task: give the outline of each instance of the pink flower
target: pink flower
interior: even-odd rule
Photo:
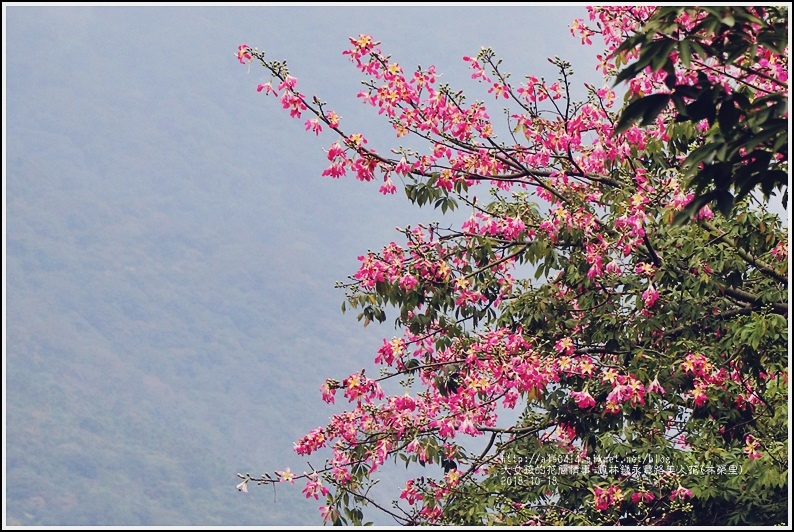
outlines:
[[[747,455],[750,460],[761,458],[761,453],[757,449],[759,446],[759,442],[751,435],[746,435],[746,445],[743,452]]]
[[[416,278],[410,274],[405,274],[400,280],[399,284],[401,288],[407,291],[411,290],[419,284]]]
[[[705,220],[710,220],[714,218],[714,214],[713,213],[708,205],[706,205],[699,210],[698,215],[698,219]]]
[[[583,391],[585,392],[572,392],[571,396],[575,401],[580,408],[585,409],[594,406],[596,403],[594,399],[589,392]]]
[[[620,266],[617,262],[617,261],[614,260],[607,264],[606,268],[606,272],[610,274],[613,274],[618,275],[622,273],[622,270]]]
[[[670,500],[674,500],[678,498],[683,500],[687,498],[691,498],[693,495],[691,491],[679,485],[670,495]]]
[[[460,474],[457,469],[452,469],[446,473],[445,478],[447,484],[451,487],[457,486],[460,480]]]
[[[612,391],[608,394],[607,399],[608,403],[612,403],[619,404],[624,402],[631,398],[633,391],[631,387],[627,385],[618,384],[614,386]]]
[[[587,274],[587,278],[592,280],[600,277],[603,273],[602,265],[600,260],[594,263],[588,271]]]
[[[349,471],[346,467],[340,467],[334,464],[332,471],[334,479],[340,484],[344,485],[348,483],[352,480],[352,476]]]
[[[294,118],[300,118],[301,112],[307,109],[306,105],[304,104],[302,95],[300,94],[289,91],[284,91],[281,98],[282,107],[285,109],[290,109],[290,116]]]
[[[658,376],[645,388],[648,393],[658,393],[660,396],[666,393],[665,389],[662,387],[658,381]]]
[[[652,308],[660,296],[651,283],[641,297],[642,297],[644,303],[645,308]]]
[[[396,191],[396,187],[391,180],[387,178],[384,183],[379,189],[379,192],[384,195],[389,194],[394,194]]]
[[[635,273],[643,275],[647,277],[652,277],[655,272],[655,268],[652,264],[641,262],[636,265],[635,269]]]
[[[406,393],[405,395],[394,398],[394,405],[397,410],[402,411],[414,411],[416,407],[416,401],[411,396]]]
[[[786,242],[780,241],[771,252],[774,257],[779,260],[786,260],[788,256],[788,247]]]
[[[655,496],[651,493],[646,491],[636,492],[632,494],[631,498],[633,503],[636,504],[640,502],[648,503],[654,500]]]
[[[272,88],[272,83],[268,82],[263,84],[259,84],[257,87],[257,92],[261,92],[264,90],[266,95],[272,93],[276,96],[276,90]]]
[[[318,427],[302,438],[298,442],[293,445],[294,450],[300,455],[306,455],[310,454],[326,445],[326,439],[323,427]],[[290,472],[288,468],[286,472]]]
[[[276,471],[277,476],[279,477],[281,482],[289,482],[294,484],[294,479],[296,475],[292,472],[288,466],[284,471]]]
[[[327,379],[325,383],[321,386],[322,396],[323,401],[330,404],[334,404],[334,398],[338,385],[338,381],[331,379]]]
[[[359,147],[368,142],[360,133],[356,133],[351,135],[347,139],[347,144],[353,147]]]
[[[483,433],[477,429],[471,417],[466,415],[463,420],[458,427],[458,432],[473,436],[477,436]]]
[[[572,355],[574,352],[574,344],[571,338],[566,337],[557,341],[555,345],[555,349],[559,352],[564,353],[567,355]]]
[[[328,121],[330,127],[334,129],[338,128],[339,122],[341,118],[335,111],[328,111],[325,116]]]
[[[411,479],[406,482],[405,487],[402,491],[400,497],[401,499],[405,499],[409,505],[413,505],[418,500],[422,500],[422,494],[418,492],[413,479]]]
[[[328,154],[327,152],[327,157],[329,161],[334,161],[339,158],[343,158],[344,160],[345,152],[344,150],[337,142],[329,147]]]
[[[334,507],[328,506],[320,506],[319,509],[323,518],[323,522],[325,523],[329,521],[333,521],[338,515],[338,513]]]
[[[374,450],[369,450],[367,457],[372,460],[372,466],[370,470],[370,474],[376,471],[378,467],[384,464],[392,447],[388,440],[382,439],[377,444]]]
[[[287,89],[291,92],[294,92],[294,88],[297,83],[297,79],[292,76],[287,75],[285,79],[278,84],[278,90]]]
[[[637,379],[632,375],[630,375],[627,385],[630,391],[630,397],[632,405],[641,404],[645,404],[644,398],[645,396],[646,390],[642,382]]]
[[[321,123],[320,125],[319,119],[315,119],[307,120],[305,124],[305,129],[314,131],[317,136],[319,135],[322,130]]]
[[[245,44],[238,45],[238,52],[236,53],[238,60],[241,64],[246,64],[246,62],[251,62],[252,56],[250,52],[251,50],[249,46]]]
[[[355,373],[346,378],[342,383],[345,388],[345,396],[351,402],[355,400],[360,404],[362,400],[370,402],[374,399],[380,399],[385,396],[379,384],[375,381],[364,376],[362,371],[362,374]]]
[[[313,473],[308,479],[305,487],[302,491],[306,496],[307,499],[313,496],[318,501],[320,495],[326,496],[330,491],[324,486],[323,486],[321,481],[318,477],[316,473]]]
[[[704,390],[704,384],[699,383],[695,385],[693,390],[693,394],[695,401],[696,406],[701,406],[707,402],[708,402],[708,397]]]
[[[406,446],[405,450],[407,453],[411,453],[416,454],[421,465],[428,461],[427,449],[422,446],[420,441],[416,437]]]
[[[623,498],[622,490],[616,486],[611,486],[607,489],[604,489],[598,486],[594,486],[592,490],[594,495],[594,503],[596,510],[603,511],[607,509],[611,506],[619,506]]]
[[[509,99],[509,92],[507,86],[503,85],[499,83],[494,83],[492,87],[488,91],[488,93],[495,93],[497,100],[501,96],[506,99]]]

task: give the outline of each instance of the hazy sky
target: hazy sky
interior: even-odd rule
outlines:
[[[317,138],[255,87],[269,79],[262,67],[239,65],[234,55],[241,42],[267,51],[270,58],[287,59],[302,92],[321,96],[341,117],[346,132],[362,131],[382,153],[397,145],[385,120],[355,98],[362,77],[342,54],[349,36],[371,33],[404,69],[434,64],[445,82],[466,90],[476,87],[462,58],[490,45],[512,75],[556,76],[546,58],[558,55],[574,63],[576,85],[602,82],[595,69],[595,48],[583,48],[566,27],[574,18],[587,16],[583,6],[534,5],[413,7],[347,6],[206,6],[50,7],[3,4],[3,142],[4,380],[4,407],[4,466],[43,463],[50,458],[41,431],[49,415],[58,427],[52,454],[75,444],[80,470],[86,460],[104,460],[95,474],[100,509],[60,524],[206,524],[201,516],[179,516],[179,507],[115,520],[111,501],[102,506],[102,492],[125,489],[109,482],[126,452],[116,428],[100,427],[84,438],[92,417],[136,420],[145,426],[154,417],[184,421],[193,431],[205,421],[224,444],[207,450],[220,475],[201,477],[202,463],[191,463],[201,481],[181,483],[187,500],[214,485],[234,492],[235,473],[307,467],[291,450],[292,441],[325,422],[335,409],[321,403],[319,389],[325,377],[342,377],[372,364],[381,338],[394,334],[387,326],[362,328],[353,315],[339,313],[343,294],[333,287],[357,270],[357,256],[399,237],[393,227],[437,220],[441,213],[411,207],[402,193],[381,197],[377,184],[320,177],[327,162],[323,149],[336,140],[327,133]],[[287,513],[293,523],[319,523],[316,501],[303,501],[298,485],[275,504],[269,487],[225,499],[223,525],[278,525]],[[55,508],[78,486],[65,479],[58,494],[25,486],[41,504],[21,493],[7,509],[12,524],[42,523],[35,508]],[[31,481],[4,474],[4,494]],[[21,406],[36,408],[35,425],[29,413],[14,415]],[[144,447],[165,457],[168,452],[145,440]],[[33,384],[49,379],[55,383],[42,392]],[[140,392],[145,389],[149,410],[140,410]],[[69,512],[84,503],[77,492]]]

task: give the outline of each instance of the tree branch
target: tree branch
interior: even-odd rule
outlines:
[[[771,266],[757,259],[756,259],[739,246],[723,232],[715,226],[709,222],[704,220],[702,223],[705,228],[711,232],[718,234],[716,241],[720,241],[725,243],[736,250],[737,254],[747,262],[772,279],[787,286],[788,284],[788,277],[780,274]]]
[[[734,299],[754,305],[761,308],[765,303],[761,297],[752,294],[739,289],[717,284],[718,289],[722,292]],[[774,313],[788,317],[788,304],[781,302],[770,303]]]

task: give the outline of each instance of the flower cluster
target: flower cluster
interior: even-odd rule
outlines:
[[[340,117],[318,98],[307,99],[282,63],[266,61],[257,50],[241,44],[236,57],[243,64],[259,59],[274,77],[256,89],[274,97],[311,135],[333,135],[323,176],[341,178],[350,174],[390,195],[402,184],[410,201],[440,209],[471,208],[457,223],[398,228],[402,238],[358,257],[359,267],[345,286],[349,302],[366,325],[393,312],[401,333],[378,346],[373,362],[381,371],[376,380],[359,371],[321,385],[322,400],[333,404],[340,389],[349,407],[296,442],[294,451],[305,456],[326,448],[332,455],[324,469],[303,474],[306,498],[328,497],[321,510],[324,520],[342,520],[343,494],[364,495],[368,481],[391,460],[440,466],[442,472],[408,480],[401,491],[396,516],[407,524],[436,524],[452,518],[475,483],[494,478],[507,450],[536,450],[539,456],[589,458],[595,448],[625,452],[626,440],[674,455],[691,452],[701,435],[713,442],[712,426],[726,441],[725,453],[757,459],[769,434],[746,435],[733,418],[752,416],[759,404],[781,405],[768,399],[779,364],[766,373],[755,368],[779,355],[755,331],[785,336],[781,309],[774,307],[789,250],[780,225],[758,214],[728,219],[703,206],[685,229],[670,222],[695,197],[678,165],[696,142],[683,142],[672,104],[651,120],[616,134],[617,95],[609,86],[586,85],[587,101],[572,100],[570,65],[559,59],[550,60],[561,72],[556,82],[530,75],[514,84],[489,48],[463,58],[474,80],[506,109],[506,122],[491,119],[485,104],[441,84],[435,66],[407,69],[382,52],[375,38],[362,34],[343,53],[366,78],[358,98],[388,120],[398,138],[415,135],[419,146],[378,153],[363,133],[343,131]],[[651,486],[629,470],[615,470],[601,486],[594,485],[583,513],[597,523],[625,517],[649,522],[694,496],[678,476]],[[674,73],[648,67],[627,83],[630,96],[669,91],[669,83],[692,84],[703,74],[729,88],[737,77],[768,92],[787,80],[787,62],[762,46],[752,66],[743,59],[722,70],[683,61],[673,50]],[[635,50],[616,56],[617,47],[655,12],[652,6],[588,7],[590,22],[575,20],[570,31],[585,45],[602,38],[607,50],[597,56],[597,69],[609,77],[638,56]],[[498,490],[492,505],[471,522],[553,522],[560,515],[538,511],[539,501],[566,500],[564,489],[550,485],[536,500],[523,502]],[[751,364],[738,361],[747,346],[729,343],[742,333],[759,353]],[[485,435],[494,438],[477,453],[463,448],[459,442]],[[696,29],[698,22],[683,9],[676,20],[683,28]],[[519,421],[503,422],[505,408],[524,412]],[[276,472],[279,482],[293,482],[297,477],[288,469]],[[733,407],[735,416],[715,417],[711,409]],[[687,135],[695,134],[709,123],[701,120]],[[753,252],[734,253],[747,241]],[[665,422],[659,412],[678,412]],[[381,382],[400,381],[396,391]]]
[[[593,486],[592,490],[594,497],[593,503],[597,511],[604,511],[611,507],[619,507],[624,497],[622,490],[618,486],[612,485],[605,489],[599,486]]]

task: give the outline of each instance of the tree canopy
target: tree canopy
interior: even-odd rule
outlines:
[[[382,182],[380,192],[393,195],[399,186],[415,205],[472,212],[462,225],[440,222],[404,227],[399,241],[359,256],[360,268],[345,284],[346,304],[365,324],[393,319],[402,335],[385,339],[374,356],[380,375],[359,372],[328,379],[321,387],[323,401],[347,401],[351,407],[295,443],[299,456],[327,448],[332,455],[323,468],[297,475],[288,469],[257,477],[239,473],[241,491],[253,483],[305,482],[305,496],[322,499],[321,518],[335,524],[362,524],[365,511],[381,511],[401,524],[500,524],[583,525],[616,524],[781,524],[788,520],[788,231],[770,204],[773,191],[787,189],[787,10],[761,7],[667,8],[624,6],[588,8],[590,21],[574,20],[570,31],[588,45],[599,36],[606,49],[596,57],[605,85],[588,84],[585,102],[572,98],[574,79],[569,63],[554,58],[560,78],[552,82],[530,75],[514,82],[490,48],[463,59],[507,116],[508,129],[490,115],[485,104],[437,81],[435,66],[406,72],[370,35],[354,37],[344,54],[367,77],[359,97],[388,119],[399,138],[412,137],[420,148],[373,149],[363,133],[345,131],[340,117],[321,99],[302,95],[285,62],[268,60],[260,50],[241,44],[236,55],[241,63],[259,62],[273,77],[256,89],[274,97],[311,132],[335,135],[324,176]],[[386,463],[425,468],[388,501],[374,499],[369,490]],[[404,393],[387,396],[380,383],[398,380]],[[522,412],[517,423],[502,423],[506,409]],[[628,91],[621,106],[613,84],[625,83]]]

